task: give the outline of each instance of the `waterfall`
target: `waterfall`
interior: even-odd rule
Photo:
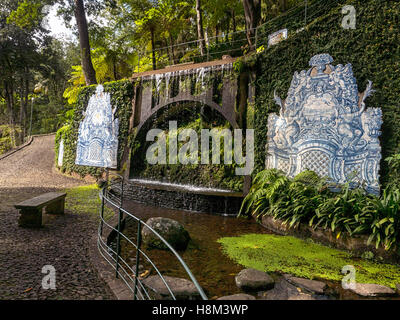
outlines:
[[[224,194],[229,195],[236,192],[230,191],[232,190],[213,188],[201,187],[193,185],[189,185],[174,183],[164,182],[155,180],[151,180],[135,178],[134,179],[130,179],[130,182],[146,186],[156,186],[165,187],[170,190],[176,190],[201,193],[222,194]]]
[[[167,72],[165,75],[165,80],[166,84],[165,89],[165,95],[168,100],[169,94],[169,84],[171,76],[171,72]]]
[[[162,74],[157,74],[155,75],[156,89],[156,95],[158,95],[158,92],[159,94],[162,78],[165,76]]]

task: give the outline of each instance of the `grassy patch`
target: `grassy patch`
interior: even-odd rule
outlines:
[[[100,190],[96,184],[92,184],[92,185],[70,188],[66,190],[67,194],[65,208],[70,211],[79,214],[89,214],[93,219],[99,220],[101,205],[101,201],[99,195]],[[113,215],[113,211],[105,206],[104,216],[106,220]]]
[[[355,258],[349,253],[314,243],[310,241],[306,241],[289,236],[281,236],[265,234],[249,234],[236,237],[228,237],[220,238],[218,241],[222,246],[224,253],[241,265],[267,272],[276,272],[289,273],[301,277],[311,279],[321,279],[341,281],[344,275],[340,273],[344,265],[353,265],[356,270],[356,281],[359,283],[374,283],[388,286],[394,288],[396,283],[400,283],[400,267],[396,265],[386,264]]]

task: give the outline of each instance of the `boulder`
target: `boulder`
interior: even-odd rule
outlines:
[[[319,294],[323,294],[327,286],[324,282],[295,277],[291,276],[285,276],[286,280],[290,283],[297,287],[299,287],[304,290],[309,292]]]
[[[240,294],[237,294],[226,296],[221,297],[216,300],[255,300],[257,299],[253,296],[248,294],[238,293]]]
[[[319,295],[301,292],[299,291],[297,287],[290,283],[283,277],[275,283],[274,289],[267,291],[263,292],[259,292],[258,295],[260,300],[328,300],[332,298],[324,295]]]
[[[395,294],[395,291],[388,287],[376,284],[370,284],[356,283],[354,289],[348,289],[355,293],[361,296],[366,297],[374,297],[391,296]]]
[[[239,272],[239,273],[235,278],[236,285],[242,290],[248,292],[254,292],[258,291],[267,290],[273,288],[275,282],[273,278],[264,272],[254,269],[245,269]]]
[[[145,223],[150,227],[156,231],[162,237],[176,250],[185,250],[189,242],[190,238],[189,234],[180,223],[174,220],[167,218],[159,217],[151,218]],[[143,244],[151,248],[163,249],[164,250],[168,249],[166,245],[146,226],[142,229],[142,236]]]
[[[164,279],[168,285],[168,286],[174,295],[176,300],[197,300],[202,298],[196,287],[192,282],[186,279],[179,278],[167,276],[164,276]],[[170,292],[162,279],[159,275],[155,275],[147,278],[141,281],[147,292],[153,299],[160,300],[174,300]]]

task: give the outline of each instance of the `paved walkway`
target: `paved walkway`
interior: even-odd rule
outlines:
[[[54,169],[54,135],[35,138],[31,145],[0,161],[0,299],[112,299],[113,297],[106,284],[100,279],[91,264],[88,251],[92,237],[96,230],[96,223],[88,217],[68,212],[63,216],[57,216],[45,222],[44,228],[37,230],[20,228],[17,224],[19,212],[12,206],[18,202],[40,194],[44,192],[53,191],[85,184],[81,180],[67,177],[60,174]],[[43,290],[42,285],[42,280],[44,276],[41,269],[46,265],[53,265],[56,270],[56,290]]]

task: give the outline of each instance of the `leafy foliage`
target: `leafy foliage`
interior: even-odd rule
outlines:
[[[282,220],[291,227],[295,227],[302,223],[306,223],[315,228],[319,227],[333,231],[340,237],[343,232],[347,232],[350,236],[361,234],[369,235],[369,242],[374,242],[377,248],[382,245],[386,250],[396,247],[400,240],[399,230],[400,226],[400,189],[386,188],[381,197],[369,195],[361,188],[350,189],[350,182],[342,186],[332,184],[325,178],[319,178],[313,171],[305,171],[293,178],[289,178],[281,171],[275,169],[263,170],[256,175],[253,186],[243,202],[240,214],[250,213],[258,218],[266,215]]]
[[[13,130],[10,126],[6,125],[2,125],[1,127],[0,125],[0,155],[4,153],[5,153],[13,148],[15,144],[13,140],[15,140],[17,135],[18,136],[19,136],[21,132],[21,128],[16,126]]]

